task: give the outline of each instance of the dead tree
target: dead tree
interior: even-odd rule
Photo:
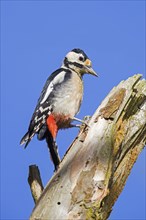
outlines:
[[[32,220],[68,220],[74,219],[79,220],[83,219],[92,220],[105,220],[109,217],[112,207],[120,194],[126,182],[128,176],[137,158],[144,146],[146,138],[146,81],[141,79],[141,75],[137,74],[122,82],[116,87],[115,86],[98,108],[92,117],[88,121],[89,126],[83,125],[82,126],[79,133],[68,150],[62,161],[58,170],[47,184],[36,204],[30,218]]]

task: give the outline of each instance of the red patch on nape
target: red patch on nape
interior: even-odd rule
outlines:
[[[49,130],[52,135],[53,138],[55,139],[57,135],[58,129],[56,122],[53,115],[51,115],[53,114],[49,115],[46,122],[47,124],[47,126]]]

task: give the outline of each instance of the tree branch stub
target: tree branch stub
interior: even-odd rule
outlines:
[[[33,198],[35,203],[37,202],[40,197],[42,193],[44,188],[42,182],[40,175],[40,172],[37,166],[35,165],[31,165],[29,166],[29,170],[28,183],[29,183],[32,195]]]

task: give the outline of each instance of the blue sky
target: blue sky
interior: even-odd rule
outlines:
[[[50,161],[48,151],[45,142],[38,142],[35,137],[26,150],[19,146],[20,139],[27,130],[28,124],[34,109],[41,90],[48,76],[56,69],[60,66],[63,59],[67,52],[76,47],[84,50],[92,61],[93,67],[100,75],[99,79],[86,75],[84,78],[85,89],[83,103],[78,117],[81,118],[86,115],[92,115],[97,107],[112,88],[118,84],[121,80],[126,79],[136,73],[140,73],[145,74],[145,1],[1,1],[1,8],[1,104],[2,102],[1,110],[1,219],[28,219],[34,205],[27,181],[28,171],[29,164],[37,164],[40,169],[44,186],[53,174],[53,166]],[[145,212],[146,199],[145,198],[145,176],[146,170],[145,165],[145,151],[143,151],[139,157],[128,179],[127,183],[114,208],[110,218],[112,220],[133,219],[146,219]],[[70,130],[60,131],[57,139],[61,158],[79,131],[75,129]]]

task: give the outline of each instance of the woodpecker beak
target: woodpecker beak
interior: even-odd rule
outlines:
[[[90,60],[88,58],[85,62],[85,68],[86,72],[97,77],[98,77],[97,73],[92,69],[92,64]]]

